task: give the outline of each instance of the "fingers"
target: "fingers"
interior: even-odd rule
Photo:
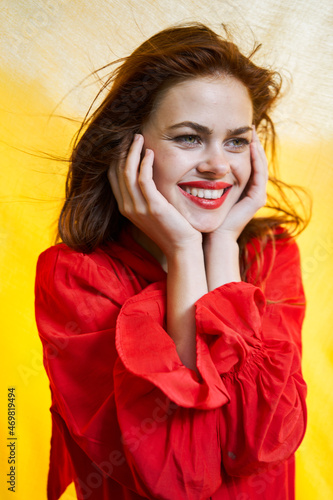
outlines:
[[[255,127],[253,125],[253,136],[251,144],[251,151],[252,163],[254,171],[260,173],[258,174],[263,174],[264,178],[268,181],[268,168],[266,154],[257,134]]]
[[[142,194],[147,204],[148,210],[155,213],[159,212],[159,208],[161,204],[165,203],[166,200],[158,190],[153,179],[153,171],[154,153],[151,149],[147,149],[144,157],[141,164],[138,180],[139,186]]]
[[[128,153],[126,159],[119,161],[117,165],[111,165],[108,172],[108,177],[120,211],[123,215],[128,216],[132,211],[135,205],[143,203],[143,198],[138,185],[138,171],[140,166],[141,154],[143,143],[143,138],[141,135],[137,134],[134,138]]]
[[[141,159],[141,153],[143,145],[143,138],[140,134],[135,134],[134,139],[132,143],[125,161],[119,162],[118,169],[118,174],[120,183],[123,190],[127,189],[132,195],[132,189],[137,187],[137,177]]]
[[[119,163],[117,170],[117,174],[120,190],[124,200],[125,204],[135,205],[143,202],[138,183],[138,175],[141,159],[141,153],[143,145],[143,136],[136,134],[132,143],[125,161]]]
[[[245,197],[258,209],[265,205],[267,196],[266,192],[268,177],[268,168],[266,155],[254,127],[253,128],[253,136],[251,144],[251,153],[252,173],[246,190]]]
[[[136,134],[130,148],[125,160],[119,162],[117,166],[111,166],[108,172],[108,177],[119,207],[120,212],[125,216],[131,220],[137,215],[145,215],[149,210],[152,196],[158,194],[153,178],[153,165],[154,155],[152,150],[147,149],[142,160],[140,159],[144,141],[142,135]]]

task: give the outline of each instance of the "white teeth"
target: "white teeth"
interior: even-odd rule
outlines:
[[[200,198],[209,199],[217,199],[221,197],[224,193],[225,189],[216,190],[192,188],[188,186],[187,186],[183,188],[187,193]]]

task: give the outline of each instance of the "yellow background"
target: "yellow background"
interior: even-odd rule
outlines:
[[[80,84],[84,77],[102,65],[127,54],[146,38],[166,26],[183,21],[202,21],[218,31],[221,22],[230,24],[245,50],[250,47],[254,37],[264,44],[258,61],[276,66],[289,81],[289,91],[275,114],[280,140],[281,173],[286,181],[300,183],[311,190],[314,200],[314,211],[311,225],[299,239],[308,307],[304,330],[304,373],[309,389],[308,403],[309,417],[307,434],[297,454],[297,500],[333,499],[332,458],[332,406],[333,347],[332,342],[333,318],[332,295],[333,265],[332,199],[333,185],[332,156],[333,113],[332,98],[332,29],[333,13],[330,0],[279,1],[273,0],[232,1],[204,0],[135,1],[131,0],[1,0],[0,76],[2,84],[0,97],[1,129],[0,145],[1,153],[0,186],[1,193],[0,232],[1,339],[0,436],[0,499],[45,500],[50,435],[49,394],[48,382],[42,366],[41,347],[34,322],[33,293],[35,267],[38,254],[53,243],[58,211],[63,197],[66,165],[38,157],[39,151],[62,156],[67,153],[76,124],[55,115],[82,118],[99,86],[94,77]],[[16,387],[17,407],[17,493],[8,493],[5,476],[8,472],[6,438],[7,389],[10,385]],[[75,499],[71,486],[63,496],[66,500]]]

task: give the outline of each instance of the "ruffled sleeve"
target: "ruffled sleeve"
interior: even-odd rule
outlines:
[[[189,408],[206,409],[216,408],[228,402],[229,397],[224,385],[213,364],[206,344],[199,339],[197,343],[197,353],[200,369],[201,379],[199,379],[195,372],[182,364],[173,341],[166,332],[164,323],[166,299],[166,289],[165,282],[160,282],[147,287],[139,294],[126,301],[118,317],[116,329],[116,345],[119,356],[128,371],[134,375],[144,379],[160,389],[169,398],[178,405]]]
[[[228,474],[241,476],[255,473],[265,466],[283,461],[297,449],[304,435],[306,424],[306,389],[301,370],[301,328],[304,316],[305,300],[301,279],[298,247],[294,242],[277,242],[276,248],[267,248],[265,257],[274,265],[261,285],[262,290],[248,283],[229,283],[201,298],[197,304],[197,333],[209,347],[212,360],[230,396],[229,404],[222,407],[219,416],[219,426],[223,464]]]
[[[105,463],[109,464],[105,474],[146,498],[206,500],[220,487],[224,472],[235,475],[251,474],[266,464],[279,462],[290,456],[300,443],[305,429],[305,389],[300,366],[300,332],[304,311],[304,297],[300,279],[298,251],[295,243],[279,245],[274,254],[274,269],[260,287],[247,283],[230,283],[205,295],[196,303],[197,374],[182,364],[172,340],[165,331],[165,281],[161,281],[148,285],[132,270],[101,252],[86,257],[63,247],[50,249],[39,260],[36,284],[36,314],[38,327],[44,346],[45,364],[54,397],[53,410],[64,423],[76,445],[102,470]],[[266,249],[267,258],[272,259],[272,250]],[[112,452],[117,454],[117,466],[112,459]]]

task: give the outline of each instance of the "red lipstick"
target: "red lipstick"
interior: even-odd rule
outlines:
[[[193,181],[191,182],[183,182],[178,184],[178,186],[185,186],[194,187],[202,189],[215,189],[213,190],[225,189],[232,186],[232,184],[227,183],[223,182],[205,181]]]
[[[207,209],[216,209],[220,207],[224,202],[229,192],[232,185],[227,183],[222,182],[202,181],[192,181],[194,182],[183,183],[179,183],[178,186],[182,194],[192,202],[202,208]],[[181,186],[191,187],[206,190],[204,189],[215,190],[220,190],[224,189],[225,191],[222,196],[216,199],[212,199],[202,198],[198,197],[186,192]]]

